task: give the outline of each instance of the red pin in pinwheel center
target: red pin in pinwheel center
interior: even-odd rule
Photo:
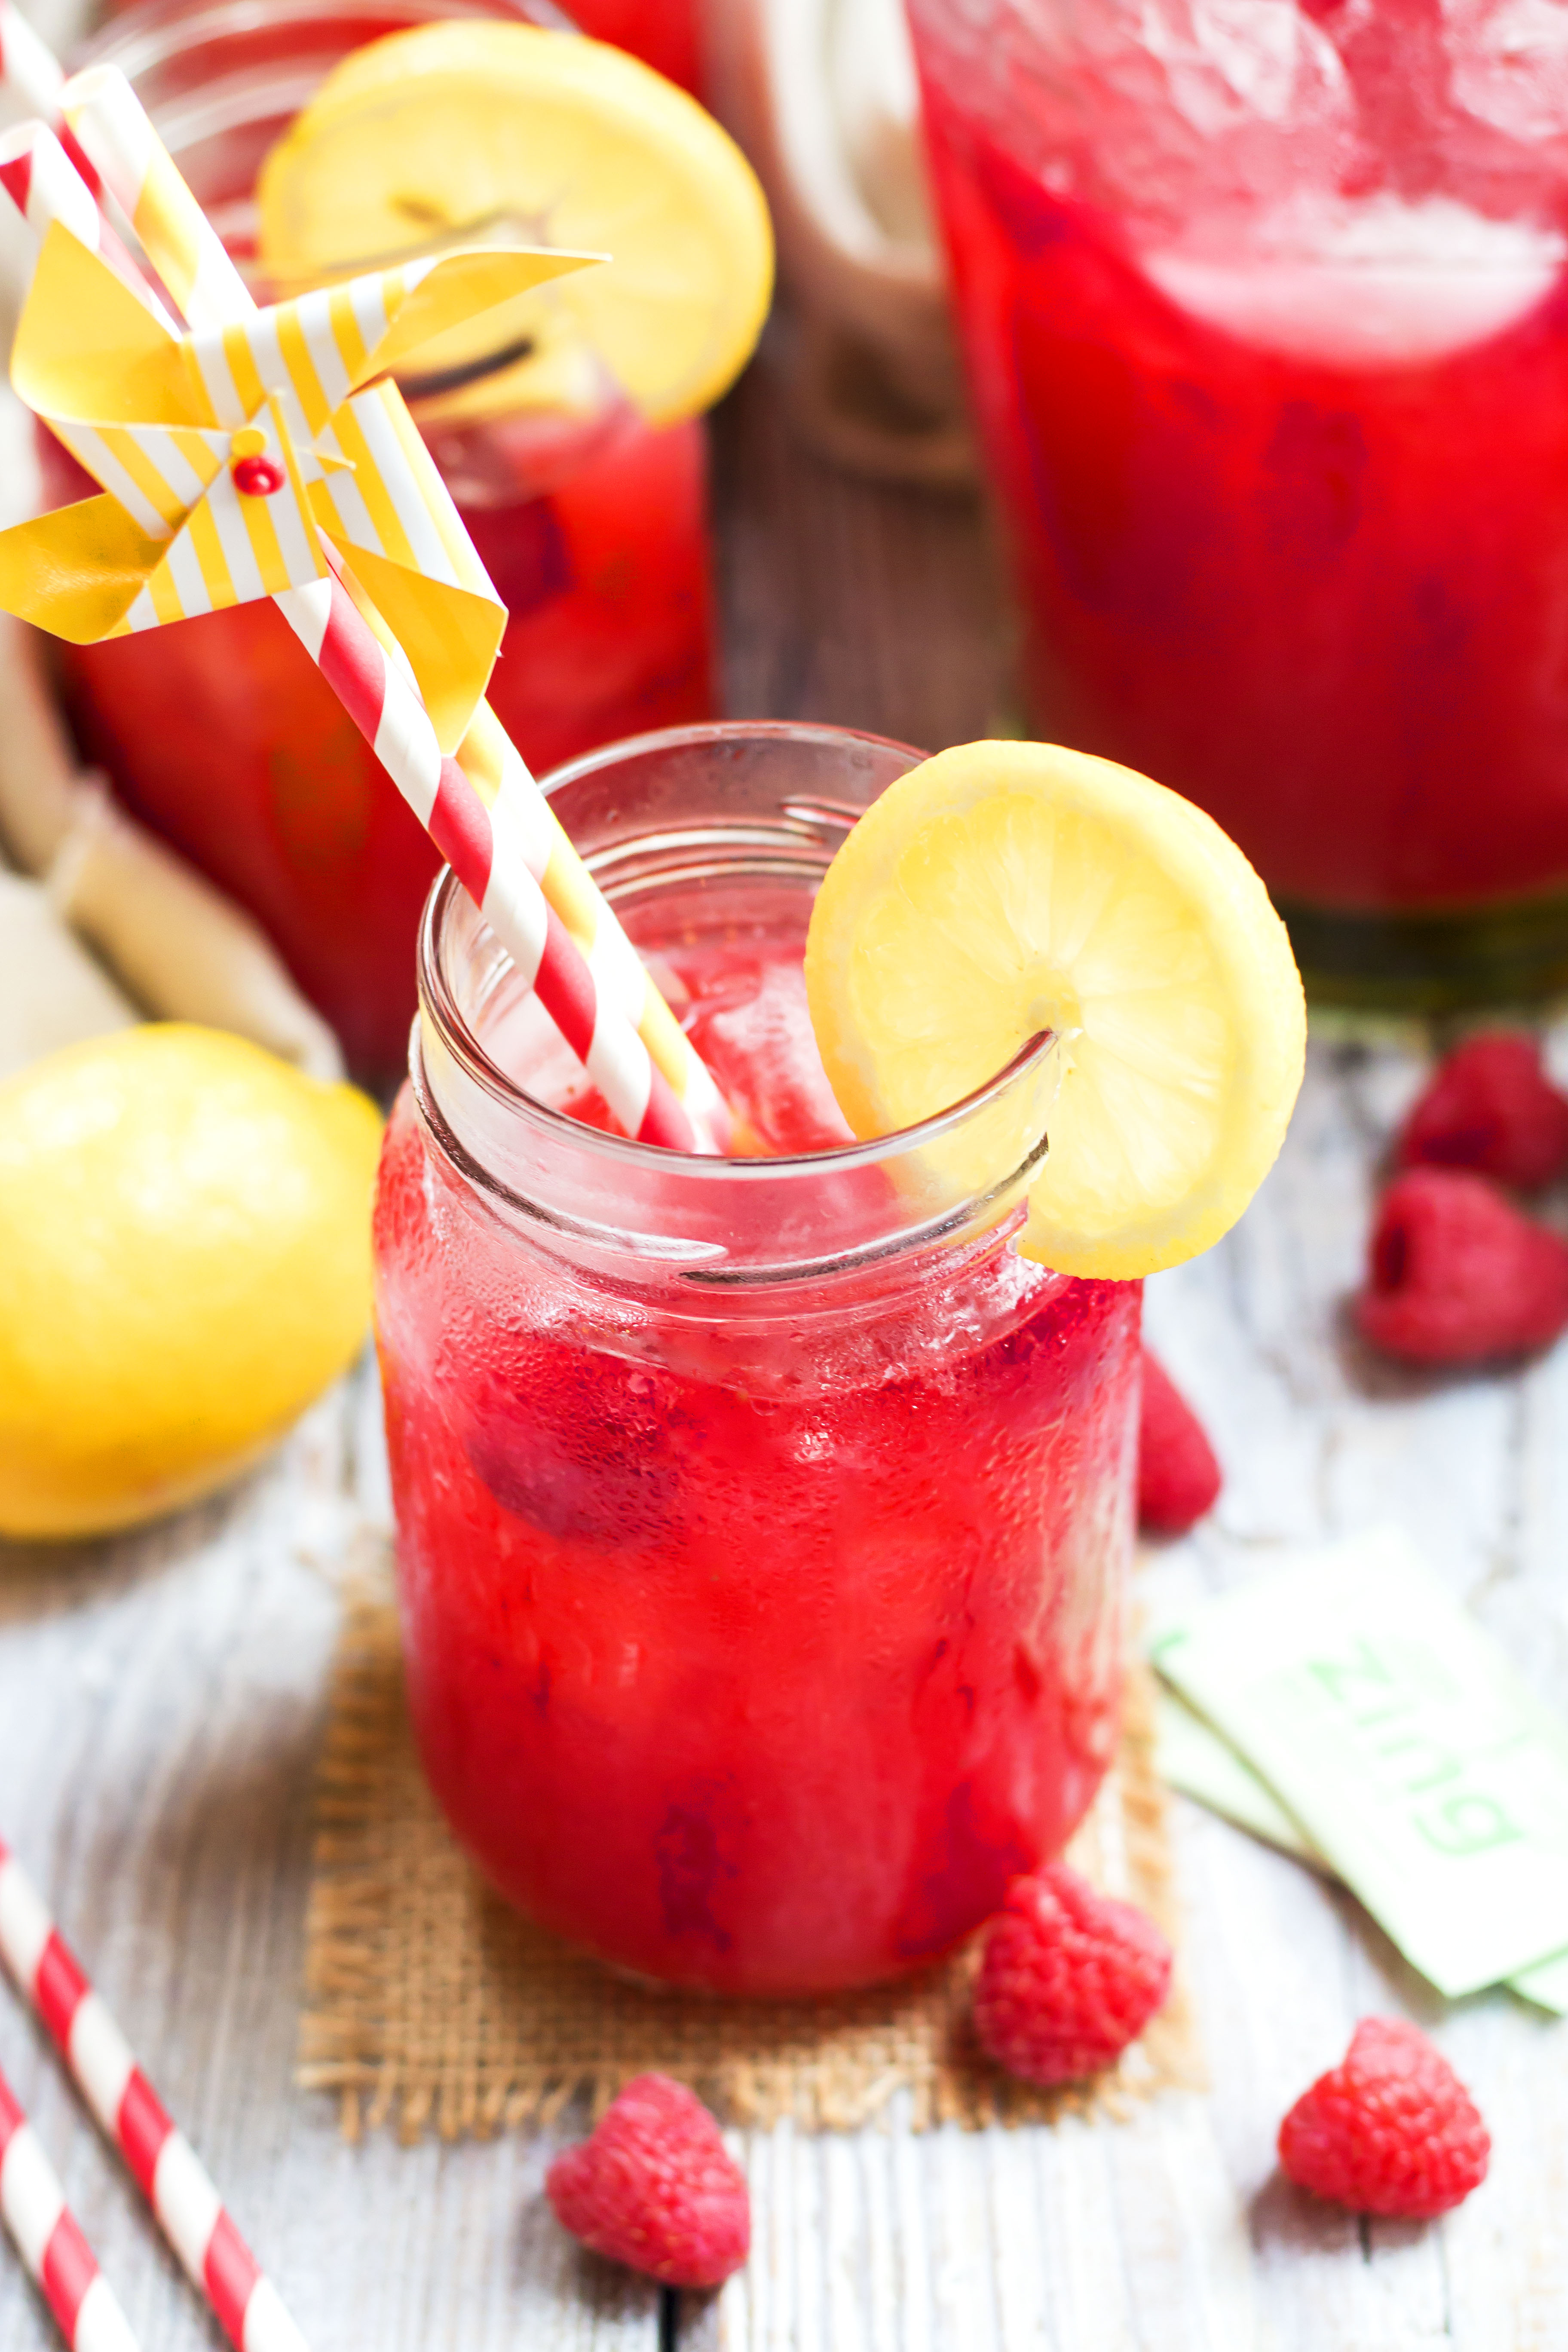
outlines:
[[[282,488],[287,478],[285,469],[277,460],[265,454],[266,436],[258,428],[245,428],[234,434],[231,440],[231,474],[237,489],[244,496],[268,497]]]

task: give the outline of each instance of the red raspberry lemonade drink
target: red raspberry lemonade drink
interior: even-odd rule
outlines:
[[[1159,794],[1218,845],[1241,918],[1216,924],[1212,876],[1165,877],[1163,902],[1206,899],[1207,937],[1157,921],[1149,945],[1151,856],[1044,782],[1033,814],[1066,827],[1029,953],[1009,955],[984,889],[994,839],[930,840],[921,779],[959,809],[989,746],[924,765],[900,747],[817,728],[694,729],[611,749],[562,773],[553,802],[751,1134],[752,1156],[722,1162],[626,1143],[449,878],[426,910],[413,1073],[387,1134],[377,1210],[378,1307],[411,1707],[427,1773],[458,1832],[502,1894],[573,1942],[644,1975],[733,1992],[819,1991],[909,1970],[950,1948],[998,1907],[1009,1880],[1062,1847],[1102,1778],[1116,1740],[1137,1433],[1139,1273],[1224,1229],[1277,1150],[1300,1066],[1300,996],[1277,921],[1241,859],[1205,818]],[[930,977],[921,980],[875,867],[910,828],[957,894],[938,924],[910,895]],[[1148,991],[1152,961],[1169,980],[1142,1045],[1183,1060],[1139,1099],[1169,1130],[1131,1176],[1128,1011]],[[1249,961],[1268,977],[1238,1023],[1220,1003]],[[1092,953],[1072,907],[1098,881]],[[1038,857],[1014,814],[1004,856]],[[1070,1097],[1084,1154],[1057,1145]],[[924,1002],[940,970],[950,1019]]]
[[[1568,120],[1555,8],[1526,20],[1499,0],[1440,10],[1436,0],[1264,0],[1244,11],[1189,9],[1178,0],[910,0],[930,145],[974,405],[1026,616],[1026,678],[1034,718],[1049,731],[1150,772],[1206,806],[1252,858],[1287,914],[1310,974],[1342,992],[1375,984],[1405,995],[1519,991],[1568,968],[1568,633],[1563,584],[1568,570]]]
[[[703,85],[703,48],[700,22],[701,0],[579,0],[569,13],[582,31],[630,51],[700,98]]]

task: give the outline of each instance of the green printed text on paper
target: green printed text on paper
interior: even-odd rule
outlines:
[[[1411,1961],[1447,1995],[1478,1990],[1568,1947],[1568,1729],[1531,1696],[1483,1630],[1456,1605],[1400,1537],[1363,1538],[1310,1557],[1194,1612],[1162,1633],[1154,1646],[1159,1667],[1253,1763]]]

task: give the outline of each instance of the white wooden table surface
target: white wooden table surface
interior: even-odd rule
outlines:
[[[574,2250],[553,2227],[540,2189],[554,2139],[525,2133],[486,2146],[342,2145],[331,2104],[292,2088],[313,1772],[336,1618],[334,1567],[357,1526],[387,1511],[374,1384],[366,1373],[317,1407],[268,1467],[224,1499],[126,1540],[61,1549],[0,1548],[0,1818],[319,2352],[621,2352],[723,2345],[731,2352],[1492,2352],[1568,2345],[1565,2032],[1501,1993],[1442,2011],[1347,1898],[1194,1808],[1176,1809],[1186,1967],[1200,2011],[1211,2089],[1159,2099],[1127,2124],[912,2137],[896,2127],[809,2140],[782,2129],[744,2141],[756,2231],[751,2266],[718,2300],[665,2301]],[[1215,1519],[1143,1571],[1151,1586],[1216,1589],[1265,1568],[1279,1547],[1397,1521],[1549,1698],[1568,1706],[1568,1346],[1515,1376],[1427,1381],[1374,1367],[1347,1338],[1342,1302],[1357,1277],[1375,1154],[1420,1068],[1408,1046],[1318,1041],[1284,1160],[1238,1232],[1205,1261],[1149,1286],[1150,1329],[1209,1422],[1228,1475]],[[721,462],[732,709],[828,717],[933,743],[984,730],[1005,665],[982,536],[969,505],[847,485],[792,451],[764,391],[752,385],[724,421]],[[1441,2226],[1362,2224],[1300,2201],[1272,2175],[1273,2130],[1290,2098],[1341,2052],[1359,2014],[1399,2009],[1435,2029],[1485,2110],[1497,2145],[1491,2180]],[[184,2352],[219,2341],[18,2003],[0,1992],[0,2062],[29,2111],[148,2352]],[[8,2252],[0,2250],[0,2352],[46,2352],[51,2326]]]

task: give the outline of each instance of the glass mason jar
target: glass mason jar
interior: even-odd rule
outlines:
[[[1142,769],[1205,805],[1252,857],[1289,922],[1300,962],[1320,994],[1419,1005],[1526,992],[1568,980],[1568,113],[1556,65],[1562,10],[1382,8],[1260,0],[1245,11],[1192,8],[1175,0],[908,0],[973,398],[1025,614],[1026,694],[1041,730]]]
[[[1137,1433],[1140,1286],[1064,1278],[1011,1252],[1022,1189],[1044,1151],[1051,1058],[1038,1044],[968,1103],[905,1135],[806,1150],[826,1089],[806,1020],[800,961],[811,897],[847,826],[916,753],[826,728],[756,725],[676,730],[592,754],[552,780],[553,805],[731,1093],[777,1156],[704,1160],[630,1143],[549,1107],[568,1096],[510,966],[448,876],[426,908],[411,1083],[396,1104],[384,1155],[375,1219],[377,1323],[397,1520],[400,1598],[412,1715],[429,1780],[458,1834],[502,1895],[572,1942],[646,1976],[739,1993],[806,1992],[872,1980],[931,1961],[996,1910],[1008,1880],[1061,1849],[1103,1775],[1116,1741]]]
[[[278,613],[260,603],[136,637],[59,651],[63,683],[82,745],[139,815],[182,849],[261,920],[365,1077],[395,1081],[414,1008],[413,954],[420,907],[440,860],[426,835]],[[540,772],[595,745],[640,730],[708,717],[713,706],[714,663],[704,430],[700,421],[651,430],[608,387],[573,419],[505,407],[506,377],[448,399],[414,402],[416,415],[510,616],[490,700],[527,761]],[[330,69],[347,53],[384,35],[434,17],[480,15],[563,26],[567,20],[540,0],[142,0],[91,46],[89,59],[121,65],[242,267],[255,264],[254,182],[265,154]],[[46,436],[46,491],[50,504],[86,494],[73,462]]]

